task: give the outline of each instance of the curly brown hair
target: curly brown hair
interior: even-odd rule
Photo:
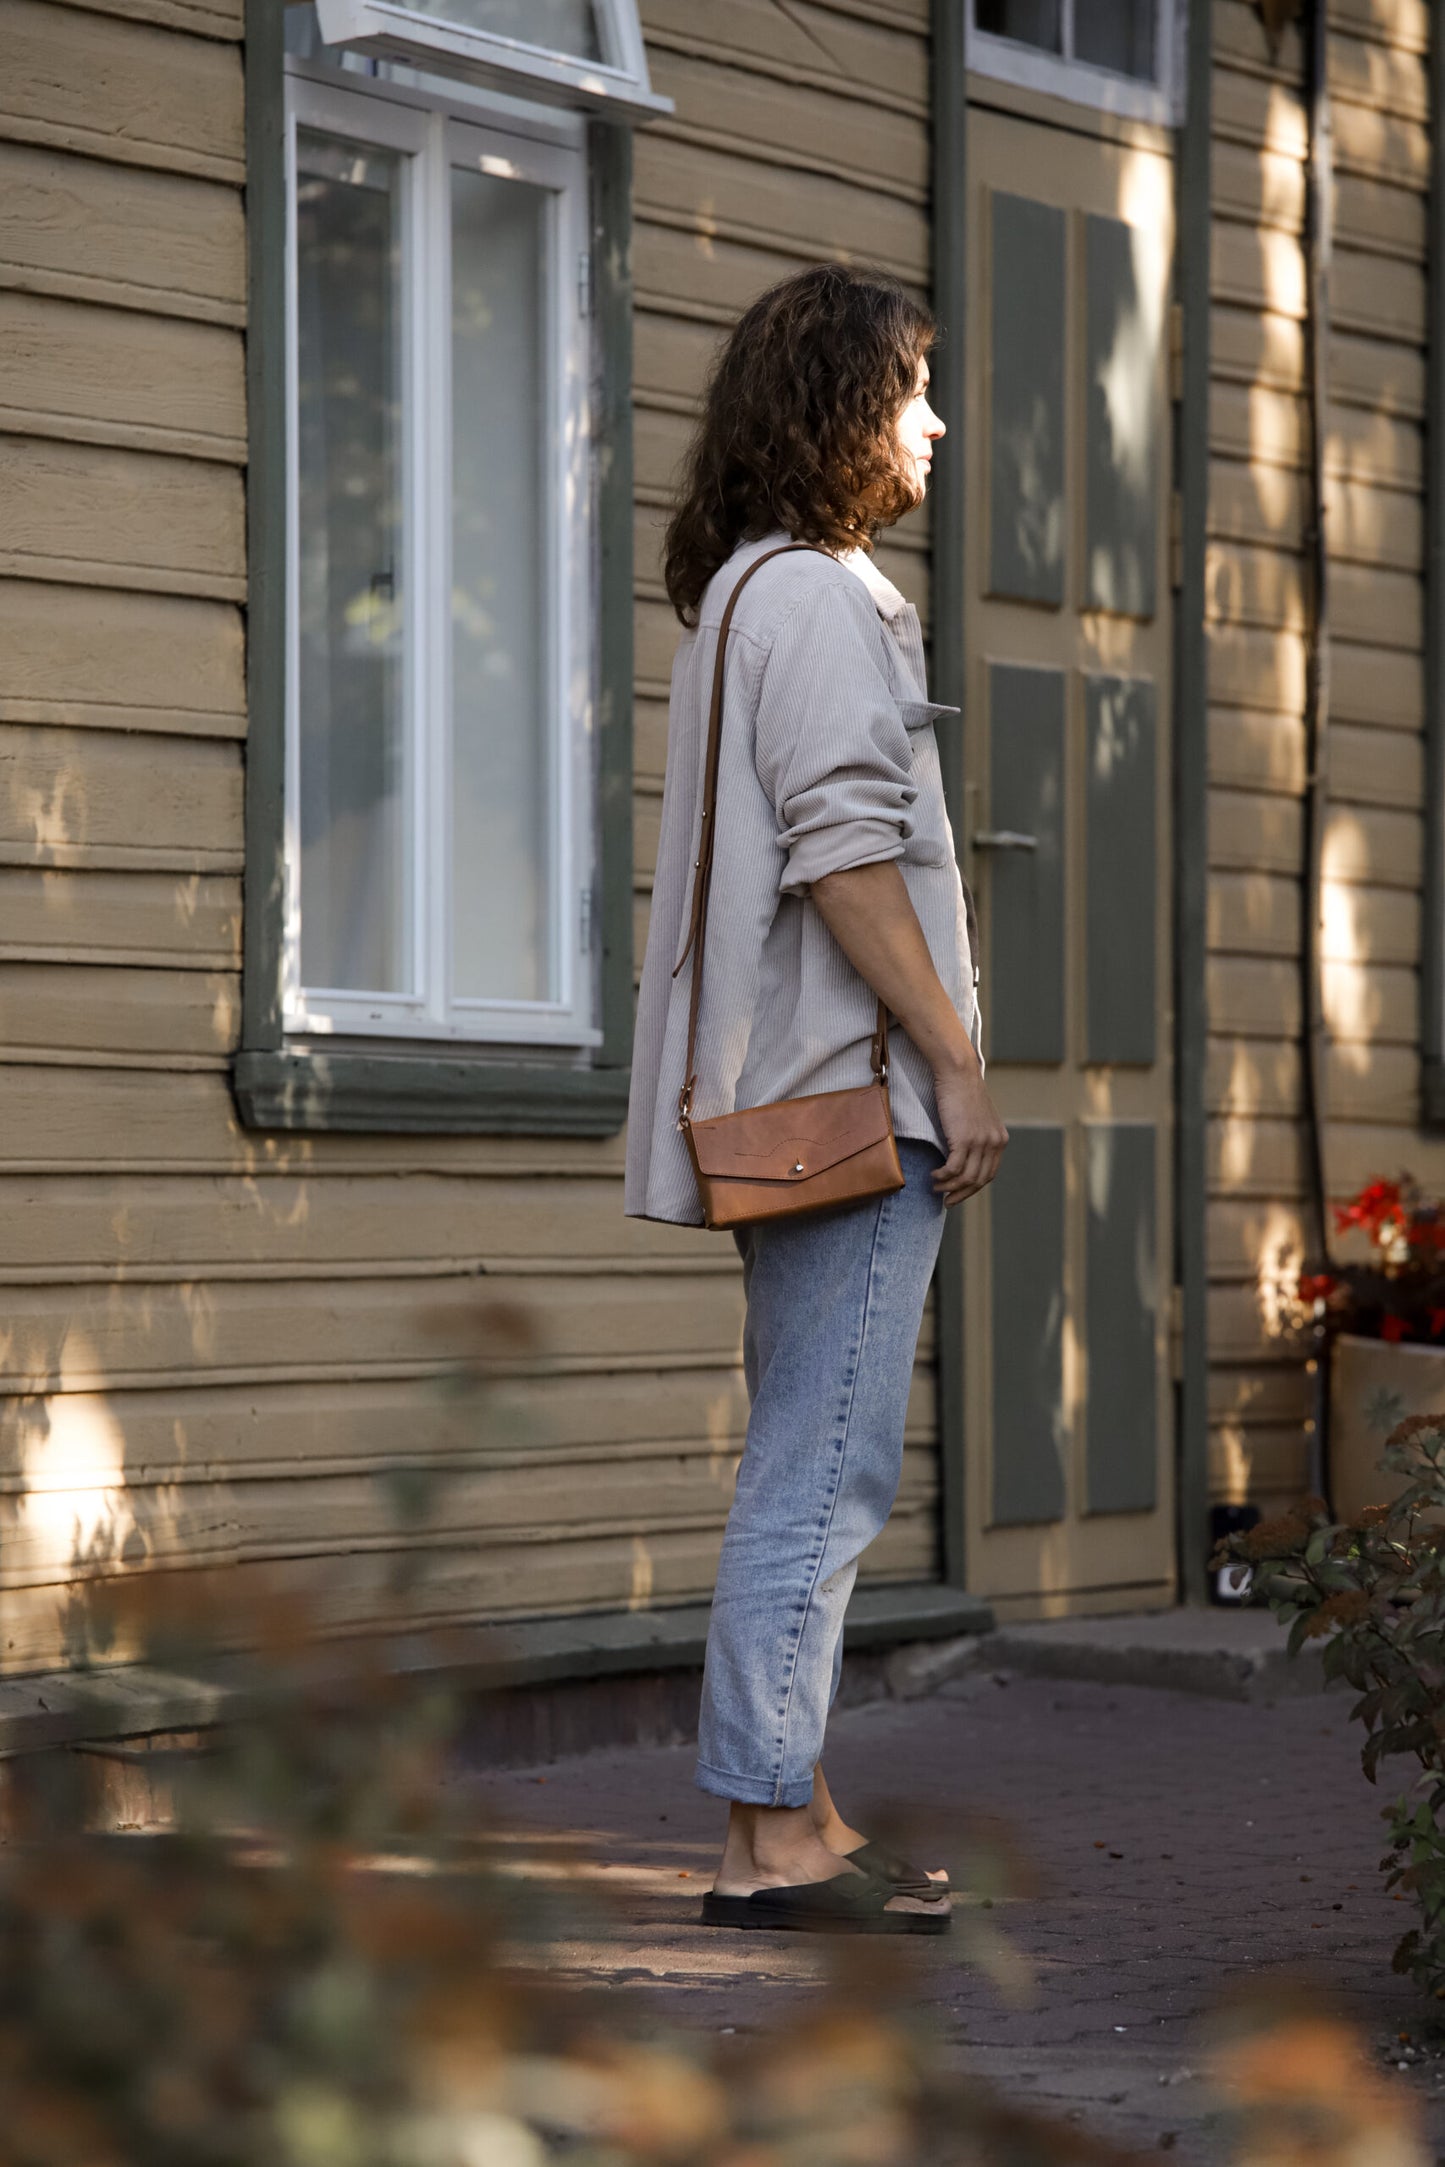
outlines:
[[[935,341],[936,327],[930,312],[899,283],[884,273],[827,263],[791,276],[762,293],[744,313],[719,353],[709,375],[701,423],[690,450],[678,502],[667,528],[664,563],[667,592],[681,622],[694,626],[708,580],[740,544],[779,529],[834,550],[871,546],[872,536],[919,502],[918,484],[900,463],[896,423],[915,392],[919,364]]]

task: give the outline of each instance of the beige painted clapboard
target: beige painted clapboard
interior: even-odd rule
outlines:
[[[241,1586],[272,1569],[297,1587],[323,1569],[330,1626],[369,1630],[406,1531],[389,1522],[378,1472],[399,1461],[449,1472],[411,1615],[454,1620],[693,1602],[708,1591],[745,1421],[737,1267],[730,1244],[622,1218],[622,1139],[264,1132],[240,1128],[228,1076],[238,1036],[245,692],[246,227],[242,0],[0,0],[0,1160],[0,1670],[45,1667],[74,1645],[71,1581],[87,1572],[230,1561]],[[642,0],[653,78],[678,110],[635,142],[638,954],[645,930],[676,623],[660,583],[659,532],[718,334],[770,279],[830,256],[885,263],[926,291],[928,266],[929,2]],[[918,1352],[899,1511],[864,1565],[872,1580],[923,1580],[938,1569],[936,1400],[931,1319]],[[483,1346],[485,1305],[501,1298],[528,1313],[536,1343],[510,1351],[503,1406],[486,1419],[447,1383]],[[927,517],[885,553],[888,571],[927,610]]]
[[[999,1180],[966,1217],[965,1322],[968,1586],[1008,1615],[1166,1603],[1175,1590],[1173,1444],[1167,1332],[1172,1241],[1169,839],[1168,298],[1173,180],[1168,152],[979,108],[969,121],[968,472],[984,483],[969,535],[965,846],[985,928],[983,1002],[992,1087],[1012,1135]]]
[[[1305,256],[1306,50],[1296,26],[1272,50],[1257,11],[1238,0],[1215,0],[1211,363],[1210,570],[1207,582],[1210,801],[1208,1142],[1211,1488],[1215,1497],[1256,1500],[1266,1512],[1300,1496],[1311,1482],[1304,1349],[1280,1312],[1279,1287],[1303,1248],[1303,1080],[1297,1043],[1299,919],[1280,911],[1281,889],[1297,885],[1303,850],[1306,544],[1309,521]],[[1420,1055],[1415,981],[1422,931],[1424,440],[1427,373],[1429,50],[1432,11],[1424,0],[1333,0],[1328,21],[1335,155],[1324,490],[1332,637],[1323,921],[1328,1016],[1326,1177],[1334,1197],[1405,1165],[1433,1191],[1445,1180],[1441,1139],[1420,1127]]]

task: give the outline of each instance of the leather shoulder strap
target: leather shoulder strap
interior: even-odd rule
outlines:
[[[679,1100],[679,1114],[687,1119],[696,1085],[696,1047],[709,899],[716,838],[726,642],[739,596],[750,579],[767,563],[779,555],[807,551],[827,556],[831,553],[808,543],[789,543],[763,553],[740,575],[730,594],[718,628],[709,711],[698,856],[695,861],[693,892],[687,938],[672,974],[675,979],[692,953],[692,968],[685,1081]],[[882,1082],[887,1076],[888,1026],[886,1005],[879,998],[872,1052],[873,1073]]]

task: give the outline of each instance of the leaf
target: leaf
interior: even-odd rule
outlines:
[[[1392,1388],[1377,1386],[1367,1394],[1363,1410],[1367,1426],[1372,1432],[1381,1433],[1392,1431],[1404,1417],[1406,1410],[1403,1394]]]

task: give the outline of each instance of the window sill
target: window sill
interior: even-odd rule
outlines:
[[[626,1118],[630,1071],[627,1067],[572,1068],[540,1062],[484,1061],[447,1056],[254,1050],[236,1056],[234,1090],[242,1124],[251,1129],[391,1133],[610,1136],[620,1131]]]

